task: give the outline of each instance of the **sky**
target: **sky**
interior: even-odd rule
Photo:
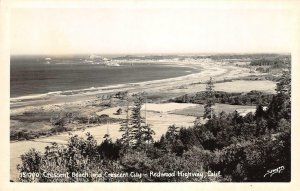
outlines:
[[[188,6],[184,7],[122,7],[109,7],[87,8],[83,7],[69,8],[60,7],[56,8],[15,8],[11,9],[10,26],[10,40],[11,54],[130,54],[199,53],[243,53],[290,52],[291,47],[291,15],[286,9],[253,7],[233,8],[205,8]]]

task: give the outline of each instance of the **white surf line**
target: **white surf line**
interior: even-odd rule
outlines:
[[[49,96],[62,95],[65,93],[77,93],[78,91],[78,94],[83,93],[100,91],[104,91],[109,89],[116,90],[118,87],[118,89],[125,88],[124,86],[129,85],[143,85],[143,83],[148,83],[152,82],[157,83],[162,82],[165,80],[172,80],[181,79],[186,76],[192,75],[194,74],[188,74],[181,76],[177,77],[169,78],[158,80],[152,80],[141,82],[132,83],[118,84],[111,85],[105,86],[93,87],[81,89],[67,90],[61,90],[39,94],[34,94],[10,98],[10,102],[14,103],[15,105],[15,102],[20,102],[20,101],[24,102],[27,100],[33,101],[32,100],[32,99],[43,98],[48,98]],[[195,69],[199,69],[198,68],[191,66],[189,66],[185,64],[184,67]],[[180,64],[175,64],[178,65]],[[177,66],[172,66],[175,67]],[[198,73],[193,73],[196,74]]]
[[[72,95],[62,95],[58,94],[45,97],[47,99],[27,100],[29,101],[23,100],[20,102],[16,102],[10,105],[16,108],[24,107],[39,104],[43,105],[43,102],[51,101],[53,97],[53,99],[58,99],[63,98],[67,96],[74,96],[74,99],[77,95],[79,100],[80,99],[85,96],[93,96],[98,94],[102,94],[113,93],[117,91],[135,90],[135,88],[140,88],[136,90],[147,88],[143,86],[153,86],[153,88],[164,88],[167,86],[173,87],[177,85],[182,85],[192,83],[196,80],[205,81],[212,77],[221,75],[227,72],[229,70],[223,66],[219,63],[214,62],[208,63],[202,63],[196,62],[197,66],[200,71],[197,73],[189,74],[182,76],[177,77],[158,80],[153,80],[142,82],[122,84],[113,85],[109,86],[93,88],[93,91],[80,92],[80,93]],[[59,96],[56,98],[54,97]]]

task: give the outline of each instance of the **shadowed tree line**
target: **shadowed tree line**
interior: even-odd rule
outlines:
[[[273,96],[272,94],[268,94],[258,91],[253,90],[247,93],[231,93],[219,91],[215,91],[214,94],[214,102],[217,103],[223,104],[238,105],[259,105],[257,104],[267,105],[272,100]],[[205,104],[207,99],[207,95],[206,91],[202,91],[204,92],[198,92],[195,94],[187,94],[172,99],[169,101],[180,103],[188,103]]]

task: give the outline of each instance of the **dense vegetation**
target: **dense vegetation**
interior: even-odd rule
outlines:
[[[80,124],[104,124],[110,122],[110,123],[114,122],[118,122],[119,120],[114,118],[110,118],[108,115],[104,115],[98,116],[97,115],[86,117],[88,116],[83,116],[75,115],[74,113],[66,112],[62,112],[57,116],[53,118],[50,119],[51,124],[53,128],[42,130],[36,131],[24,129],[18,130],[11,130],[10,133],[10,141],[16,141],[29,140],[41,137],[42,136],[49,136],[64,132],[75,130],[69,127],[69,124],[73,123]]]
[[[247,93],[231,93],[219,91],[215,91],[214,95],[215,97],[214,99],[215,103],[229,104],[232,105],[259,105],[257,104],[267,105],[272,99],[273,95],[269,94],[266,94],[262,92],[256,91],[251,91]],[[171,99],[170,101],[180,103],[191,103],[202,104],[206,103],[207,96],[205,91],[201,92],[197,92],[196,94],[186,94],[182,96]]]
[[[266,57],[267,58],[254,59],[250,62],[250,66],[257,68],[254,70],[264,73],[273,73],[277,74],[290,69],[291,65],[291,57],[289,56],[284,56],[280,55],[282,56]],[[271,79],[275,77],[276,79],[276,76],[270,76]]]
[[[265,58],[252,60],[250,64],[252,66],[271,66],[273,68],[286,68],[290,66],[291,60],[290,62],[290,57],[277,57],[273,58]]]
[[[135,102],[132,114],[123,121],[121,130],[123,134],[123,138],[113,142],[107,134],[104,140],[99,146],[93,136],[88,133],[85,139],[75,136],[70,138],[68,145],[62,146],[55,144],[47,148],[44,154],[32,149],[21,157],[22,163],[18,168],[21,174],[20,181],[51,182],[76,182],[101,181],[200,181],[290,181],[291,139],[291,100],[290,73],[285,73],[277,84],[277,93],[272,97],[265,111],[260,103],[254,114],[250,113],[243,117],[236,112],[227,114],[223,112],[217,115],[212,112],[206,124],[196,124],[192,127],[186,128],[180,128],[175,125],[170,126],[165,135],[161,136],[160,140],[155,142],[151,139],[153,132],[140,116],[140,109],[143,99],[138,96]],[[188,173],[203,172],[203,176],[171,176],[174,171]],[[56,174],[70,173],[70,176],[50,178],[46,175],[51,173]],[[170,176],[159,177],[155,176],[150,172],[168,172]],[[279,173],[271,175],[266,172],[279,167],[284,169]],[[220,172],[220,176],[210,176],[213,171]],[[123,173],[124,177],[116,177],[115,173]],[[132,173],[142,175],[139,177],[132,176]],[[90,174],[84,176],[85,172]]]

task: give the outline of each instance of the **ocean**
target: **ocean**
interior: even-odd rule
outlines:
[[[198,69],[177,65],[171,62],[172,60],[159,60],[156,58],[149,57],[145,58],[109,57],[110,58],[91,56],[68,56],[64,57],[30,56],[11,56],[10,63],[10,97],[13,98],[30,95],[43,94],[51,92],[85,89],[95,87],[95,88],[121,84],[142,82],[147,81],[164,79],[182,76],[198,72]]]

